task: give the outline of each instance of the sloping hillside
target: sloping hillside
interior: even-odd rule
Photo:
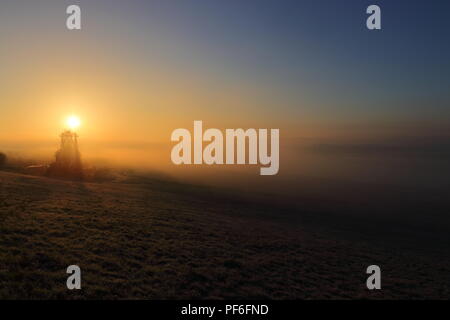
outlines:
[[[396,249],[395,244],[389,249],[364,241],[353,241],[303,223],[301,219],[289,219],[289,210],[254,204],[227,196],[221,196],[207,189],[160,181],[132,179],[118,183],[78,183],[0,172],[0,298],[6,299],[129,298],[163,299],[200,298],[272,298],[276,299],[315,298],[418,298],[422,297],[450,298],[450,276],[448,260],[422,257]],[[365,270],[370,264],[379,264],[383,270],[382,291],[370,292],[365,287],[366,276]],[[73,264],[79,265],[82,270],[82,291],[66,290],[66,267]]]

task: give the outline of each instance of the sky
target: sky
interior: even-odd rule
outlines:
[[[291,165],[307,161],[297,149],[305,144],[337,145],[360,144],[406,144],[412,148],[418,145],[448,143],[450,136],[450,60],[449,1],[401,0],[392,1],[376,0],[309,0],[209,1],[205,0],[149,1],[112,1],[2,0],[0,7],[0,149],[40,150],[47,154],[54,149],[65,118],[71,114],[79,115],[83,123],[79,133],[87,156],[120,158],[135,163],[169,166],[170,133],[178,127],[191,128],[194,120],[203,120],[205,126],[219,128],[280,128],[284,163]],[[82,31],[70,31],[65,28],[66,7],[71,4],[79,4],[82,11]],[[382,14],[382,30],[370,31],[366,28],[366,7],[372,4],[380,5]],[[336,172],[336,163],[328,169]]]

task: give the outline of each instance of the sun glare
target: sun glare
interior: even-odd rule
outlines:
[[[81,123],[80,119],[76,116],[71,116],[67,119],[66,123],[69,128],[73,130],[79,127]]]

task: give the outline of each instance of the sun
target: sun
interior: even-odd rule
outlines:
[[[69,117],[68,117],[66,121],[67,126],[71,129],[74,130],[80,126],[81,122],[79,118],[79,117],[73,115]]]

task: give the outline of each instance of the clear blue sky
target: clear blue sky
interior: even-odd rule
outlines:
[[[72,55],[68,60],[104,50],[106,55],[121,56],[117,64],[129,65],[136,72],[148,72],[144,67],[182,70],[208,84],[226,88],[226,84],[233,83],[250,92],[252,87],[263,88],[267,105],[259,108],[267,108],[266,117],[279,116],[292,122],[302,116],[353,123],[364,123],[373,119],[383,122],[419,122],[425,119],[433,126],[437,123],[449,123],[450,85],[450,0],[347,0],[343,1],[329,0],[225,0],[221,1],[205,0],[136,0],[124,1],[102,0],[58,1],[54,0],[34,1],[11,0],[0,3],[0,32],[3,46],[10,49],[5,69],[7,75],[15,70],[15,47],[8,45],[8,39],[25,35],[38,42],[41,46],[71,48]],[[82,7],[83,31],[77,35],[68,33],[64,28],[65,7],[69,4],[78,4]],[[382,10],[382,31],[370,31],[366,29],[366,7],[371,4],[378,4]],[[89,44],[90,52],[84,51],[80,43]]]

